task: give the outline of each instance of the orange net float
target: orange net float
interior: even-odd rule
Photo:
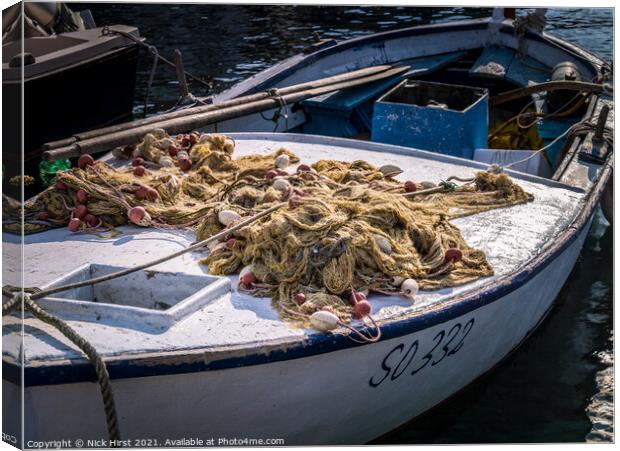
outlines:
[[[80,169],[84,169],[88,166],[90,166],[94,165],[94,159],[91,155],[87,154],[83,155],[81,155],[78,160],[77,164]]]

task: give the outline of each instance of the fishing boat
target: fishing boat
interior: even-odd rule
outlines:
[[[5,113],[3,123],[5,130],[20,130],[22,115],[11,114],[20,103],[23,89],[25,133],[22,141],[18,133],[5,133],[3,140],[4,160],[9,178],[20,172],[22,158],[21,147],[23,143],[26,172],[31,175],[37,173],[43,144],[87,129],[98,128],[128,119],[131,115],[138,57],[138,44],[127,36],[140,40],[138,28],[125,25],[115,25],[111,27],[97,27],[89,11],[74,12],[63,2],[27,2],[15,4],[3,11],[2,69]],[[13,188],[5,185],[5,192]]]
[[[441,404],[500,364],[542,323],[574,266],[612,172],[613,106],[609,66],[591,53],[544,33],[533,15],[520,20],[507,19],[500,8],[492,18],[411,28],[337,42],[324,41],[211,99],[211,103],[95,133],[78,134],[47,147],[48,158],[81,156],[81,169],[143,175],[145,170],[131,169],[127,156],[135,150],[136,137],[156,128],[182,165],[176,145],[192,138],[182,133],[200,128],[191,146],[222,132],[236,156],[280,157],[287,148],[299,159],[295,177],[303,179],[317,160],[336,161],[394,178],[388,188],[422,195],[467,190],[478,174],[507,174],[528,198],[450,219],[468,246],[483,252],[492,270],[463,283],[429,289],[402,285],[400,296],[377,290],[362,297],[373,313],[347,324],[321,312],[304,327],[283,319],[287,311],[245,287],[256,285],[255,274],[213,275],[210,265],[199,265],[207,241],[224,238],[218,249],[237,246],[230,234],[272,213],[270,208],[232,223],[218,213],[219,220],[232,226],[205,240],[186,228],[121,226],[116,237],[71,232],[65,226],[22,237],[3,234],[4,283],[34,287],[27,296],[5,286],[3,316],[3,391],[5,412],[2,431],[17,444],[33,447],[64,440],[64,446],[165,446],[359,444],[368,442]],[[512,116],[536,127],[537,137],[519,135],[520,142],[536,140],[534,148],[489,149],[489,128],[494,121],[508,125]],[[130,221],[143,225],[144,211],[128,204]],[[459,261],[451,247],[441,271],[450,271]],[[76,179],[60,174],[57,190],[65,192]],[[115,148],[96,164],[84,154]],[[275,169],[255,183],[273,184],[279,174]],[[19,310],[8,310],[23,301],[28,312],[22,322]],[[134,158],[134,167],[156,168]],[[296,208],[290,197],[282,208]],[[378,240],[377,249],[393,251]],[[312,82],[327,77],[325,85]]]

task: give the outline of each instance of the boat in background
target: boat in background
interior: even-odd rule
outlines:
[[[4,181],[21,173],[22,147],[20,132],[22,112],[24,117],[24,150],[23,159],[27,173],[34,176],[38,173],[42,144],[81,131],[120,122],[131,117],[139,48],[134,40],[110,31],[117,30],[139,39],[139,30],[132,26],[97,27],[89,11],[73,12],[62,2],[20,2],[3,11],[2,69],[3,79],[3,127],[5,131],[15,130],[3,133]],[[3,191],[11,193],[17,189],[3,182]],[[23,88],[24,112],[19,110]]]

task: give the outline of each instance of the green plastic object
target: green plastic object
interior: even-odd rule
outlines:
[[[61,159],[52,162],[48,162],[42,160],[39,165],[39,175],[41,180],[45,186],[49,186],[55,183],[56,171],[64,171],[68,170],[71,166],[70,160],[66,159]]]

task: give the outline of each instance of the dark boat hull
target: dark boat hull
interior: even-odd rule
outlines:
[[[138,47],[134,45],[113,50],[65,69],[26,80],[23,86],[24,104],[24,173],[37,177],[41,152],[41,146],[47,142],[67,137],[74,133],[115,123],[131,117],[138,56]],[[22,84],[18,82],[4,82],[3,87],[3,125],[5,132],[3,136],[4,158],[4,181],[21,173],[21,115],[19,109],[22,93]],[[10,194],[12,188],[3,183],[5,193]]]

